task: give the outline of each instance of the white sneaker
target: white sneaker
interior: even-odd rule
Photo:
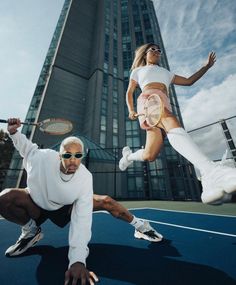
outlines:
[[[207,204],[214,205],[222,205],[224,203],[230,203],[232,199],[232,194],[224,193],[223,194],[222,198],[218,199],[220,200],[215,200],[214,202],[210,202]]]
[[[121,171],[127,170],[126,169],[127,167],[133,163],[133,161],[128,161],[128,157],[132,152],[129,146],[125,146],[122,151],[122,157],[119,162],[119,167]]]
[[[17,256],[23,253],[29,248],[33,246],[40,240],[43,238],[43,232],[42,234],[41,229],[42,228],[38,227],[35,232],[35,228],[33,232],[32,233],[32,229],[25,230],[23,226],[22,229],[22,233],[16,243],[8,248],[5,253],[6,256]]]
[[[139,227],[139,228],[135,230],[134,237],[140,239],[142,239],[153,242],[160,242],[163,238],[164,237],[153,228],[150,225],[148,221],[144,221],[144,224]]]
[[[203,203],[214,204],[219,204],[224,202],[230,198],[230,197],[231,196],[227,194],[233,194],[231,193],[236,192],[236,168],[232,168],[227,166],[221,165],[217,165],[201,178],[202,182],[203,191],[201,197]]]

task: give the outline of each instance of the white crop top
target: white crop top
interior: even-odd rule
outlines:
[[[171,72],[164,68],[157,65],[145,65],[147,66],[143,66],[133,69],[130,75],[130,79],[132,79],[138,83],[142,91],[144,87],[148,84],[152,82],[156,82],[165,84],[166,88],[168,89],[170,84],[174,78],[175,74]]]

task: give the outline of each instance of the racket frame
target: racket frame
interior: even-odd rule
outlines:
[[[60,118],[49,118],[37,123],[37,125],[42,132],[46,134],[55,135],[63,135],[69,132],[73,129],[73,127],[72,123],[68,120]],[[50,126],[50,121],[52,126],[54,122],[55,123],[64,123],[68,126],[68,130],[60,131],[47,131],[47,127],[49,124]],[[46,126],[44,129],[45,124]]]
[[[30,125],[34,126],[39,127],[39,130],[44,133],[52,135],[63,135],[69,132],[73,129],[73,127],[72,123],[68,120],[60,118],[49,118],[37,123],[25,122],[21,122],[22,125]],[[47,131],[43,126],[51,122],[59,122],[64,123],[68,126],[68,130],[64,131],[59,131],[55,132],[51,131]],[[8,123],[8,120],[0,119],[0,123]]]
[[[136,115],[136,117],[143,116],[145,116],[146,121],[149,126],[152,127],[156,127],[159,123],[163,114],[164,110],[164,105],[159,95],[154,93],[155,94],[152,94],[148,97],[146,103],[145,101],[144,107],[145,113],[141,113]],[[154,97],[157,97],[159,102],[160,102],[159,107],[161,110],[160,109],[160,114],[158,120],[154,123],[156,124],[150,124],[148,121],[148,107],[145,105],[148,105],[148,101],[152,98]]]

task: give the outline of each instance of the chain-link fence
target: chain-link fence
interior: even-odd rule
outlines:
[[[129,170],[122,172],[117,165],[122,155],[122,148],[112,148],[106,149],[97,147],[97,148],[87,147],[87,154],[83,162],[93,175],[94,181],[94,191],[98,194],[107,194],[118,199],[149,199],[172,200],[199,200],[201,192],[200,183],[196,178],[193,167],[189,162],[176,156],[171,150],[166,150],[153,162],[136,162],[127,169]],[[215,161],[219,161],[228,149],[228,151],[225,163],[233,167],[235,166],[235,149],[234,140],[236,136],[236,116],[230,118],[194,129],[189,131],[190,135],[203,152],[211,159]],[[1,177],[4,177],[8,169],[8,175],[13,175],[17,178],[22,170],[21,168],[0,168]],[[0,185],[1,190],[6,187],[11,187],[13,185],[3,184],[3,179]],[[20,184],[23,188],[25,184],[25,174]],[[138,149],[131,149],[134,151]],[[199,175],[197,170],[197,176]]]

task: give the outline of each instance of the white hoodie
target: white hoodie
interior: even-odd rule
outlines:
[[[27,139],[25,135],[19,132],[17,132],[11,136],[15,147],[23,158],[23,165],[27,172],[27,188],[33,201],[40,207],[46,210],[56,210],[65,205],[73,204],[69,234],[69,251],[68,255],[69,259],[69,266],[76,262],[81,262],[85,264],[86,259],[89,253],[88,244],[91,238],[92,213],[93,207],[93,187],[92,174],[88,171],[84,165],[80,164],[79,168],[70,181],[64,182],[60,177],[60,162],[59,153],[50,149],[38,149],[38,146]]]

